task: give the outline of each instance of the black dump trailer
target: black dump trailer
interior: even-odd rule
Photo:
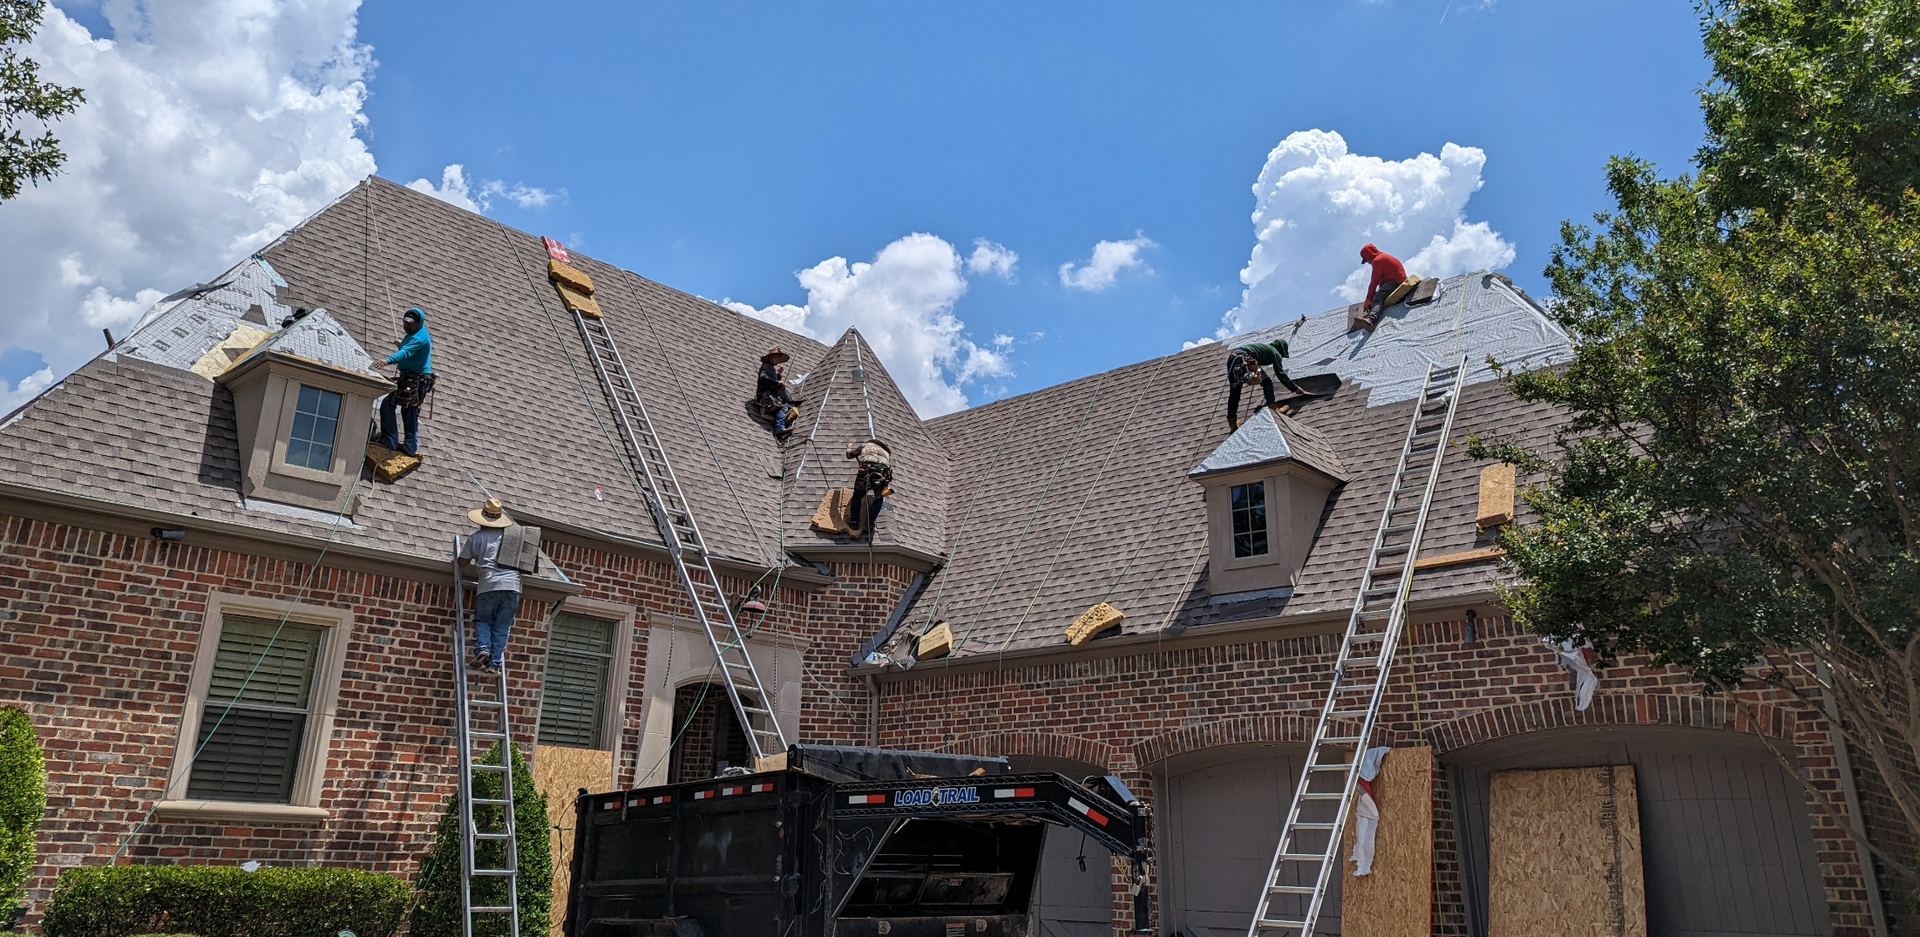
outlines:
[[[1035,937],[1030,914],[1047,822],[1070,827],[1132,861],[1137,920],[1147,920],[1142,883],[1148,858],[1147,810],[1116,777],[1075,780],[1053,773],[1011,774],[1006,759],[796,744],[782,770],[579,797],[565,935],[573,937]]]

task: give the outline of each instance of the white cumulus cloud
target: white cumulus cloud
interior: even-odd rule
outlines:
[[[85,89],[86,104],[52,126],[68,158],[62,174],[0,205],[0,330],[0,349],[17,346],[39,350],[55,374],[63,374],[102,348],[102,326],[120,335],[162,293],[214,275],[323,206],[376,168],[360,136],[372,50],[355,41],[357,0],[322,0],[293,4],[237,0],[197,0],[159,4],[109,3],[102,6],[114,38],[99,40],[53,5],[46,6],[43,26],[24,51],[42,64],[43,79]]]
[[[510,187],[500,180],[488,180],[477,183],[468,179],[462,164],[455,163],[444,167],[439,185],[423,177],[407,183],[407,187],[462,208],[478,213],[491,210],[494,198],[504,198],[524,209],[544,208],[557,196],[564,196],[564,189],[558,193],[517,183]]]
[[[1503,267],[1514,260],[1514,246],[1485,223],[1466,220],[1467,200],[1482,186],[1483,150],[1446,143],[1437,157],[1426,152],[1398,162],[1350,153],[1343,138],[1336,132],[1309,130],[1291,134],[1271,151],[1253,187],[1256,244],[1240,278],[1245,287],[1240,304],[1224,316],[1219,338],[1361,299],[1370,273],[1358,258],[1359,247],[1370,242],[1401,259],[1411,274],[1445,276],[1472,270]]]
[[[22,379],[9,389],[4,380],[0,380],[0,415],[4,415],[24,404],[54,383],[54,375],[51,367],[44,367]]]
[[[358,0],[178,0],[150,3],[117,0],[99,5],[112,38],[97,38],[54,4],[44,7],[44,23],[23,52],[41,64],[43,80],[84,88],[87,102],[51,127],[68,156],[63,172],[0,206],[0,352],[16,347],[39,352],[55,380],[103,348],[102,327],[121,337],[159,296],[217,274],[340,196],[377,168],[361,136],[373,53],[357,39]],[[481,211],[498,198],[532,209],[566,194],[499,182],[473,182],[455,165],[442,178],[442,198],[455,192]],[[10,388],[0,387],[0,413],[23,400],[38,374]]]
[[[965,385],[984,378],[1009,376],[1010,337],[996,335],[988,347],[965,338],[964,323],[953,314],[954,305],[967,289],[961,254],[947,241],[931,234],[913,233],[886,245],[870,263],[851,263],[837,255],[795,274],[808,296],[806,305],[778,304],[759,308],[729,299],[723,302],[727,307],[825,342],[833,342],[849,327],[857,328],[878,354],[909,401],[926,418],[968,407]]]
[[[976,238],[974,242],[975,248],[967,261],[967,269],[970,274],[977,275],[991,274],[1012,282],[1014,270],[1018,260],[1018,254],[1012,250],[984,238]]]
[[[1061,264],[1058,271],[1061,284],[1069,288],[1092,292],[1104,290],[1113,286],[1122,272],[1138,267],[1143,273],[1152,272],[1140,255],[1143,250],[1157,245],[1141,233],[1136,232],[1136,237],[1120,241],[1102,240],[1095,245],[1088,263],[1078,266],[1071,262]]]

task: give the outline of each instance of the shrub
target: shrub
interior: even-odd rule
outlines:
[[[552,895],[552,853],[546,795],[538,789],[520,753],[510,745],[518,871],[519,933],[525,937],[549,932]],[[433,849],[422,859],[416,885],[418,894],[409,932],[412,937],[460,937],[462,870],[458,796],[449,796],[437,827]],[[473,904],[498,906],[507,903],[503,878],[481,876],[472,884]],[[509,932],[504,915],[491,914],[474,916],[473,937],[505,937]],[[475,772],[473,792],[477,798],[499,798],[501,788],[498,772]],[[484,841],[479,844],[476,865],[497,868],[504,864],[504,842]],[[475,806],[475,820],[482,831],[503,829],[500,807]],[[483,763],[499,764],[500,746],[495,743],[482,757]]]
[[[361,937],[389,937],[403,921],[412,896],[406,882],[395,876],[360,870],[332,868],[266,868],[250,873],[236,866],[128,865],[73,868],[62,872],[40,925],[46,937],[126,937],[138,934],[200,935],[204,937],[333,937],[345,929]]]
[[[0,921],[14,907],[23,886],[34,866],[36,833],[45,810],[46,797],[44,763],[32,723],[26,713],[14,708],[0,708]]]

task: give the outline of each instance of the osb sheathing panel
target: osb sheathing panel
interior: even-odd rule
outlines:
[[[1370,875],[1354,877],[1352,860],[1343,861],[1341,923],[1342,933],[1394,937],[1430,934],[1431,925],[1433,850],[1433,763],[1431,747],[1392,748],[1385,757],[1373,788],[1381,816],[1375,839],[1375,859]],[[1351,814],[1345,836],[1345,855],[1351,857],[1355,840],[1354,818]]]
[[[829,533],[844,533],[848,531],[847,514],[853,490],[849,488],[831,488],[823,497],[813,516],[811,523],[814,528]]]
[[[582,787],[593,793],[603,793],[612,789],[612,751],[554,746],[537,746],[533,762],[533,773],[536,786],[547,796],[549,826],[559,828],[553,843],[555,862],[550,937],[563,937],[567,893],[570,886],[570,860],[574,843],[575,797]]]
[[[1544,933],[1576,937],[1645,937],[1647,929],[1635,772],[1631,765],[1593,768],[1505,771],[1491,775],[1489,813],[1489,937],[1533,937]]]

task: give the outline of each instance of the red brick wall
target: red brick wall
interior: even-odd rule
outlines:
[[[846,675],[852,655],[883,625],[913,577],[912,571],[885,564],[835,563],[828,565],[836,585],[812,597],[806,634],[811,642],[804,655],[804,668],[801,736],[809,742],[844,745],[864,745],[868,739],[869,692],[864,682]]]
[[[881,694],[882,745],[989,754],[1039,754],[1070,757],[1108,766],[1151,803],[1153,767],[1183,753],[1241,742],[1306,741],[1323,698],[1338,635],[1242,641],[1214,646],[1151,649],[1114,656],[944,674],[937,664],[890,677]],[[1465,745],[1529,731],[1572,725],[1676,725],[1762,733],[1794,757],[1819,795],[1813,810],[1813,831],[1837,937],[1864,937],[1871,932],[1854,846],[1842,823],[1845,811],[1823,716],[1785,691],[1756,685],[1732,698],[1706,697],[1682,673],[1629,660],[1605,671],[1592,708],[1574,713],[1570,682],[1538,639],[1502,619],[1481,618],[1475,643],[1464,643],[1462,622],[1425,623],[1408,630],[1380,718],[1390,744],[1431,743],[1440,757]],[[1436,802],[1435,933],[1463,933],[1464,910],[1450,804],[1439,786]],[[1116,934],[1131,926],[1131,906],[1120,891],[1122,866],[1116,862]]]

